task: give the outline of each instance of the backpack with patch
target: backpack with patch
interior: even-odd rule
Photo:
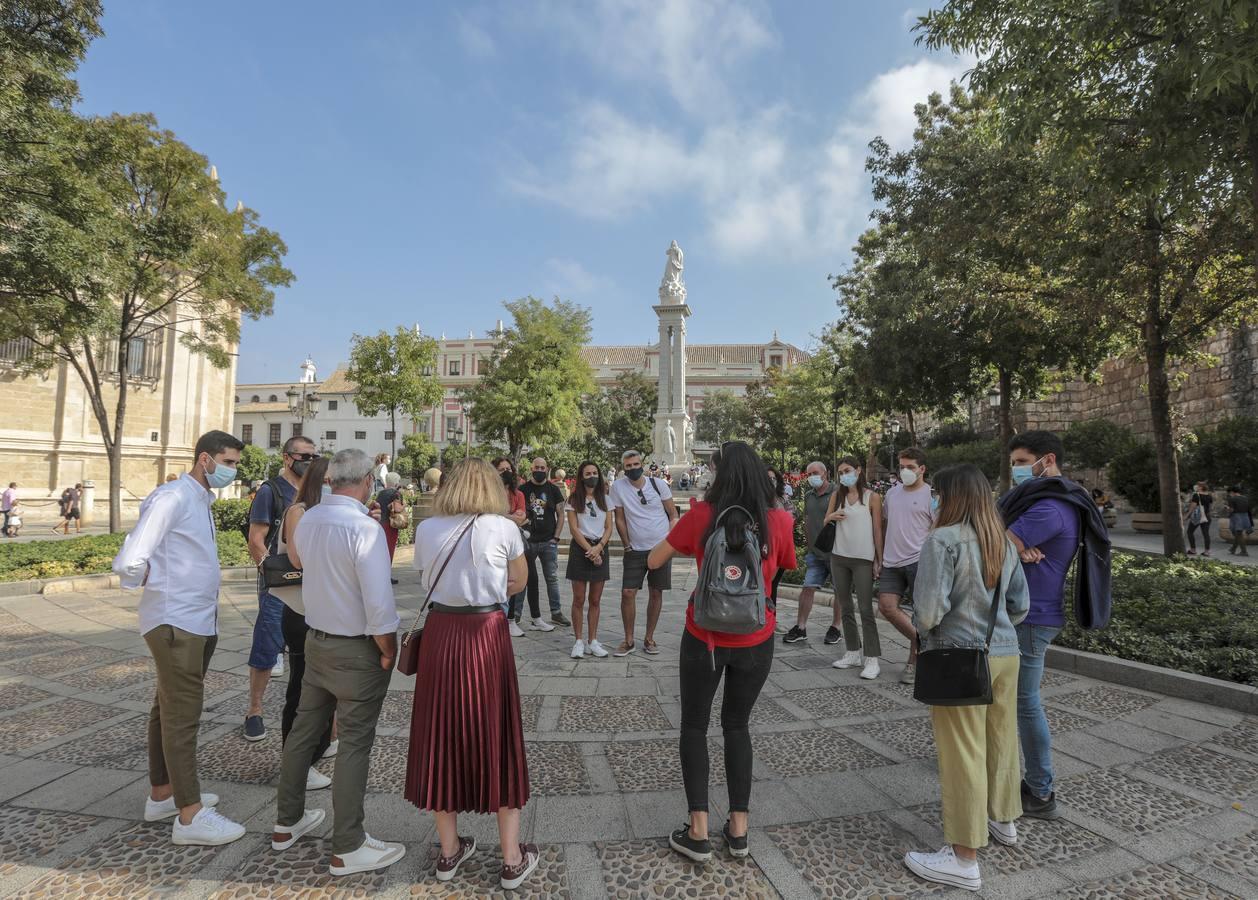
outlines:
[[[744,507],[730,506],[718,516],[705,546],[704,557],[694,596],[694,621],[701,629],[734,634],[749,634],[765,627],[767,601],[762,566],[762,553],[759,539],[751,523],[753,518]],[[735,509],[747,516],[743,546],[739,549],[730,548],[721,520]]]

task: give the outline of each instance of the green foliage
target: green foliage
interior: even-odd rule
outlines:
[[[947,466],[963,464],[973,464],[979,467],[995,488],[1001,472],[1003,454],[999,440],[994,439],[979,439],[931,449],[927,454],[928,473],[937,473]]]
[[[221,499],[213,501],[211,505],[211,512],[216,529],[220,533],[233,532],[238,533],[247,538],[249,525],[248,519],[251,502],[246,498],[239,499]]]
[[[437,341],[409,328],[398,327],[392,335],[384,330],[373,336],[353,335],[347,377],[357,388],[354,401],[361,414],[371,416],[386,413],[390,416],[391,431],[395,436],[391,446],[391,455],[396,457],[396,418],[399,411],[416,419],[440,401],[444,392],[435,374],[438,352]]]
[[[400,473],[405,481],[409,479],[418,482],[423,472],[434,465],[438,458],[438,450],[425,434],[413,433],[402,436],[402,449],[394,459],[392,468]]]
[[[1058,640],[1061,645],[1245,684],[1258,685],[1258,570],[1211,560],[1168,559],[1114,554],[1113,577],[1113,609],[1111,623],[1105,630],[1084,632],[1070,620]],[[1066,594],[1071,597],[1073,588],[1068,584]]]
[[[979,435],[966,422],[945,422],[937,427],[923,443],[925,449],[941,448],[970,443],[979,439]]]
[[[1242,416],[1222,420],[1214,429],[1202,428],[1195,430],[1196,440],[1185,454],[1182,468],[1185,482],[1189,484],[1204,480],[1216,489],[1239,484],[1252,491],[1258,485],[1258,418]]]
[[[1114,490],[1127,499],[1138,513],[1157,513],[1161,509],[1156,455],[1152,444],[1146,441],[1134,440],[1112,457],[1107,468],[1109,481]]]
[[[1061,435],[1065,452],[1065,462],[1071,465],[1091,469],[1103,469],[1136,440],[1131,430],[1108,419],[1097,418],[1075,422]]]
[[[627,449],[638,449],[646,458],[653,451],[652,438],[657,390],[654,382],[637,372],[625,372],[618,375],[611,387],[587,395],[580,401],[585,428],[579,437],[570,442],[571,455],[596,461],[604,468],[613,463],[618,464],[621,454]],[[572,474],[575,468],[565,466]]]
[[[705,394],[703,407],[696,416],[695,427],[697,441],[710,446],[718,447],[724,442],[730,440],[753,440],[755,432],[754,415],[745,396],[737,396],[727,388]]]
[[[110,571],[113,559],[122,545],[126,535],[114,534],[84,536],[63,540],[50,540],[0,544],[0,582],[18,581],[106,573]],[[245,539],[238,531],[221,531],[218,535],[218,550],[220,565],[225,566],[251,565]]]
[[[219,533],[217,539],[217,549],[220,567],[235,567],[252,565],[252,560],[249,554],[246,536],[234,531]]]
[[[243,449],[238,467],[238,478],[247,485],[255,481],[264,481],[278,474],[282,466],[282,458],[277,454],[270,454],[257,445],[248,444]]]

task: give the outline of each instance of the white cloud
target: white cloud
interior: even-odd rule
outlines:
[[[467,54],[475,59],[482,60],[494,57],[497,51],[496,42],[490,33],[483,27],[464,16],[459,16],[456,23],[456,31],[459,42]]]
[[[971,65],[962,59],[926,58],[882,73],[875,77],[860,94],[857,101],[857,117],[843,126],[845,136],[864,145],[877,136],[881,136],[893,148],[904,148],[910,144],[915,126],[914,105],[924,102],[933,91],[946,94],[950,81],[959,79]]]
[[[545,267],[547,274],[546,293],[561,296],[565,298],[585,298],[596,292],[603,291],[610,287],[610,280],[589,272],[579,261],[566,258],[551,258],[546,260]]]

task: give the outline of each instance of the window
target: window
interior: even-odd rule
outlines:
[[[238,403],[242,402],[240,400],[240,396],[236,395],[234,399],[234,402],[238,404]]]
[[[255,403],[259,402],[260,399],[258,395],[253,395],[251,398],[251,402]]]
[[[424,365],[421,370],[421,375],[426,376],[433,376],[433,367],[429,365]]]
[[[772,368],[782,368],[783,357],[779,354],[774,354],[770,356],[769,366]]]
[[[355,431],[354,434],[355,440],[366,440],[367,436],[367,432],[364,430],[359,431]]]
[[[278,448],[281,444],[281,426],[278,422],[268,425],[268,448]]]
[[[241,439],[243,443],[247,445],[252,444],[253,438],[253,424],[242,424]]]
[[[33,355],[34,347],[33,343],[27,338],[19,338],[0,342],[0,362],[22,362],[29,359]]]
[[[277,395],[273,394],[269,396],[268,401],[274,403],[274,402],[278,402],[278,398]]]
[[[325,440],[331,441],[335,441],[337,438],[337,432],[334,430],[330,430],[325,432],[324,436]]]
[[[446,417],[446,424],[447,440],[456,440],[459,436],[459,417],[456,415],[450,415]]]
[[[461,372],[460,360],[452,359],[447,361],[447,376],[459,376]]]
[[[384,433],[384,441],[391,441],[395,440],[395,432],[386,430]]]
[[[328,400],[327,403],[327,411],[334,411],[338,410],[338,406],[339,404],[337,400]]]
[[[292,437],[298,437],[302,436],[303,432],[303,424],[299,422],[292,424]]]
[[[128,352],[127,373],[129,377],[138,379],[157,380],[160,375],[162,358],[161,326],[149,330],[142,335],[131,337],[127,343]],[[109,343],[101,354],[101,369],[108,374],[119,374],[119,343]]]
[[[418,425],[419,432],[425,434],[430,434],[432,421],[431,416],[425,415],[420,418]]]

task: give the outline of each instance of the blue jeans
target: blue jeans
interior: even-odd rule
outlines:
[[[540,618],[539,592],[539,584],[535,560],[541,560],[542,575],[546,582],[549,604],[552,615],[562,611],[557,570],[557,544],[550,541],[543,542],[525,542],[525,556],[528,567],[527,597],[532,618]]]
[[[1046,651],[1061,629],[1054,626],[1042,626],[1023,623],[1016,626],[1020,652],[1020,664],[1018,680],[1017,715],[1019,737],[1025,764],[1025,780],[1027,785],[1038,798],[1047,798],[1053,792],[1054,778],[1051,755],[1051,740],[1049,727],[1040,694]]]
[[[251,668],[269,670],[273,668],[284,647],[284,640],[282,622],[284,606],[283,602],[268,592],[259,595],[259,612],[254,624],[251,649],[248,664]]]

